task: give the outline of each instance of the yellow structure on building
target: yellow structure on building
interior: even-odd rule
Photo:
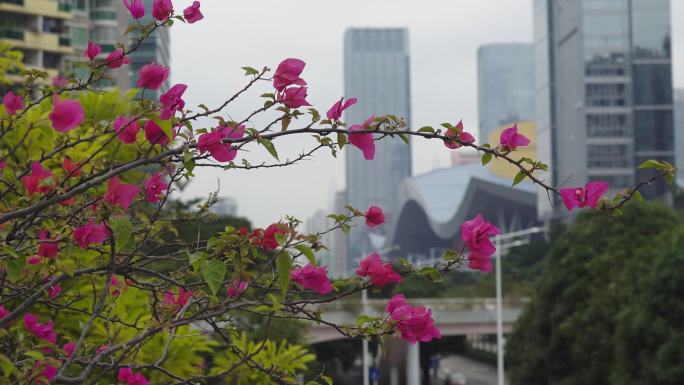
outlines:
[[[532,159],[536,161],[537,158],[536,151],[537,140],[536,135],[536,124],[530,120],[517,123],[519,133],[530,139],[530,145],[525,147],[519,148],[510,153],[510,157],[516,160],[520,159],[524,157]],[[519,169],[515,166],[504,160],[495,158],[489,163],[490,171],[495,175],[513,180]],[[513,125],[513,123],[495,128],[487,139],[493,148],[497,146],[499,142],[501,133],[507,128]]]
[[[23,61],[26,66],[46,70],[50,76],[55,76],[65,57],[73,54],[67,22],[73,18],[70,9],[70,5],[62,0],[0,0],[0,41],[9,43],[13,48],[23,52]]]

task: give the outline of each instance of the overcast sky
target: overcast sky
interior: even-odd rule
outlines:
[[[408,27],[410,36],[412,107],[412,126],[417,127],[462,119],[467,129],[477,132],[477,86],[476,51],[479,45],[497,42],[529,42],[532,38],[532,0],[265,0],[255,1],[203,0],[201,7],[206,19],[191,25],[175,24],[171,33],[172,80],[190,85],[185,97],[188,107],[202,103],[215,107],[243,86],[246,80],[240,66],[275,68],[282,59],[290,57],[302,58],[308,64],[302,76],[309,84],[309,101],[322,112],[343,95],[343,34],[348,27]],[[276,170],[241,171],[202,170],[182,194],[185,198],[205,196],[220,185],[220,195],[237,198],[239,215],[247,217],[258,227],[278,220],[289,214],[305,220],[320,208],[329,211],[334,191],[344,188],[344,154],[334,160],[328,151],[319,153],[315,158],[300,165]],[[416,140],[413,144],[413,173],[417,174],[449,165],[449,151],[440,143]],[[674,80],[676,87],[684,87],[684,17],[684,0],[672,0]],[[259,94],[273,91],[266,82],[226,110],[232,119],[241,120],[254,108],[260,106]],[[311,138],[301,137],[276,143],[281,156],[291,155],[313,143]],[[268,159],[263,148],[244,155],[253,163]],[[176,8],[184,8],[192,1],[174,1]],[[252,123],[257,126],[266,120],[258,119]]]

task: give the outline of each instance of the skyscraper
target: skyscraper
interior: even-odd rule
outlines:
[[[529,43],[499,43],[480,46],[477,51],[478,67],[478,92],[479,140],[486,141],[489,135],[496,127],[518,121],[534,120],[535,116],[534,63],[533,45]]]
[[[358,97],[358,104],[346,111],[345,120],[348,125],[361,123],[370,115],[393,114],[404,119],[410,127],[410,73],[408,37],[408,29],[387,29],[353,28],[347,30],[345,35],[344,66],[345,97]],[[411,157],[410,148],[400,139],[386,138],[376,144],[377,148],[374,161],[366,161],[357,149],[351,148],[345,151],[346,163],[346,196],[349,204],[363,211],[372,205],[378,205],[384,210],[388,221],[392,218],[395,202],[395,193],[403,179],[411,175]],[[351,262],[373,248],[370,243],[368,231],[364,229],[355,229],[350,233],[347,254]]]
[[[588,181],[601,180],[609,182],[613,192],[630,187],[653,172],[649,170],[637,170],[637,166],[646,159],[654,158],[674,162],[674,150],[671,65],[670,0],[534,0],[534,23],[537,117],[540,160],[549,162],[551,169],[551,182],[555,185],[579,186]],[[663,182],[642,189],[645,198],[667,197],[669,191]],[[540,215],[547,218],[553,212],[545,193],[539,196]],[[563,206],[556,201],[556,210]]]

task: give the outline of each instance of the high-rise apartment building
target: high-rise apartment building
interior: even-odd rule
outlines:
[[[534,28],[537,116],[539,148],[539,159],[548,162],[551,168],[551,182],[555,185],[579,186],[588,181],[601,180],[609,182],[613,192],[633,186],[653,171],[636,169],[646,159],[674,160],[673,113],[671,67],[670,0],[534,0]],[[664,182],[643,188],[642,194],[647,198],[668,197],[668,190]],[[540,215],[547,218],[553,212],[545,193],[539,196]],[[557,213],[562,206],[559,202],[555,202]]]
[[[9,44],[23,53],[23,62],[29,67],[47,70],[49,76],[53,77],[57,75],[67,56],[72,55],[74,51],[72,47],[67,24],[73,19],[70,3],[64,1],[30,0],[1,0],[0,5],[0,40]]]
[[[98,59],[103,60],[115,49],[116,43],[128,43],[124,33],[128,25],[135,22],[120,0],[0,0],[0,39],[9,43],[24,54],[24,63],[31,67],[47,70],[50,77],[72,74],[80,78],[86,77],[89,71],[83,55],[89,40],[103,47]],[[109,72],[111,78],[98,83],[99,88],[117,87],[124,90],[135,86],[140,68],[152,61],[169,67],[169,34],[167,28],[160,28],[130,56],[131,64]],[[151,21],[152,0],[145,0],[146,15],[140,22],[147,23]],[[147,96],[154,98],[158,96],[156,92],[148,90]],[[168,84],[163,84],[161,91],[168,89]]]
[[[358,104],[346,111],[345,120],[349,125],[362,123],[370,115],[393,114],[404,119],[410,127],[410,74],[408,29],[398,29],[353,28],[346,31],[344,45],[344,75],[345,97],[358,97]],[[346,196],[348,204],[363,210],[372,205],[380,206],[385,212],[387,220],[391,220],[395,204],[395,194],[402,180],[411,175],[411,148],[400,139],[386,138],[376,144],[375,160],[367,161],[357,149],[351,148],[345,151],[346,163]],[[347,256],[351,262],[373,249],[366,229],[352,229],[348,239]]]
[[[534,59],[534,52],[532,43],[497,43],[480,46],[477,51],[478,69],[478,100],[479,134],[478,139],[486,141],[492,131],[499,126],[519,121],[535,120]]]

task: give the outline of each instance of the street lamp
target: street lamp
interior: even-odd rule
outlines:
[[[528,243],[515,238],[526,236],[546,231],[546,227],[533,227],[528,229],[502,234],[493,237],[496,245],[495,261],[496,265],[495,269],[496,283],[496,300],[497,330],[497,381],[498,385],[504,385],[504,356],[502,314],[502,295],[501,262],[502,251]],[[514,240],[502,245],[501,242],[507,240]]]

